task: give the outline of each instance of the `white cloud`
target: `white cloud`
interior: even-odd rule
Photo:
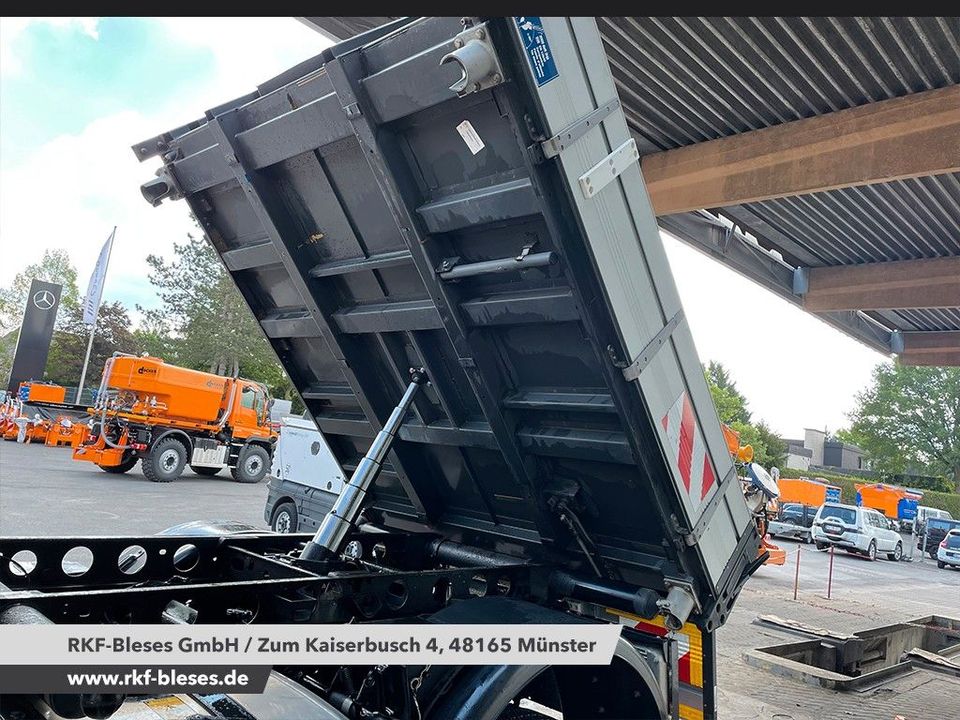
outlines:
[[[786,437],[802,437],[804,427],[837,429],[850,425],[845,413],[853,409],[854,395],[868,384],[872,368],[885,357],[708,257],[666,234],[661,233],[700,359],[720,361],[730,370],[739,390],[748,398],[754,421],[764,419],[779,433]]]
[[[76,134],[59,136],[13,164],[5,163],[0,170],[0,242],[2,246],[0,284],[7,284],[23,266],[40,258],[46,248],[64,248],[72,255],[82,293],[101,246],[114,225],[119,226],[104,293],[105,301],[120,299],[132,307],[136,301],[152,306],[146,258],[149,253],[169,254],[174,240],[182,240],[188,232],[199,232],[188,216],[186,202],[168,203],[154,209],[143,200],[138,190],[159,164],[156,159],[139,164],[129,146],[200,116],[206,109],[255,89],[257,84],[320,52],[330,42],[291,18],[241,19],[188,19],[158,20],[171,39],[171,52],[176,52],[178,44],[201,45],[214,53],[214,71],[205,84],[145,111],[127,110],[98,118]],[[3,21],[4,46],[26,27],[26,23]],[[162,83],[166,89],[185,79],[158,74],[143,81]],[[96,23],[79,23],[88,32],[96,32]]]
[[[0,74],[9,76],[18,73],[22,67],[21,62],[16,53],[16,43],[22,34],[30,25],[39,24],[44,24],[59,28],[75,28],[94,39],[98,39],[98,17],[67,17],[63,18],[31,17],[0,18]]]

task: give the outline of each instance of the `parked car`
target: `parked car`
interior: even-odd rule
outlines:
[[[775,518],[769,522],[768,529],[770,537],[782,537],[795,538],[806,543],[812,543],[812,525],[819,508],[799,503],[785,503],[781,507]]]
[[[916,518],[914,524],[914,530],[917,535],[922,535],[925,530],[927,520],[933,518],[951,520],[953,519],[950,513],[944,510],[927,506],[917,506]]]
[[[955,520],[948,518],[930,517],[925,525],[925,533],[919,536],[917,542],[917,548],[923,552],[927,552],[931,558],[936,558],[938,551],[938,547],[940,543],[950,531],[956,530],[960,531],[960,520]]]
[[[902,539],[898,532],[891,529],[885,517],[877,511],[869,508],[833,503],[825,503],[818,511],[813,524],[813,539],[818,549],[823,550],[832,545],[852,553],[863,554],[871,560],[875,559],[878,553],[885,553],[890,560],[900,560],[903,553]]]
[[[943,569],[948,566],[955,567],[960,567],[960,530],[950,530],[939,544],[937,552],[937,564],[938,568]]]
[[[321,521],[336,499],[345,481],[345,475],[335,458],[326,440],[311,420],[284,415],[281,419],[280,436],[274,452],[263,518],[276,533],[315,532]]]

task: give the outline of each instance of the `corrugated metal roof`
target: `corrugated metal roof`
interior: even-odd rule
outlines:
[[[646,152],[671,149],[914,93],[960,83],[960,18],[672,18],[620,17],[597,19],[626,112]],[[839,265],[960,255],[960,175],[948,174],[783,198],[720,210],[768,247],[776,249],[793,265]],[[959,330],[960,310],[920,309],[869,315],[891,329]]]
[[[625,112],[644,154],[689,145],[933,89],[960,84],[960,18],[860,17],[704,18],[599,17],[598,23]],[[769,249],[776,249],[790,264],[807,266],[840,265],[960,255],[960,174],[947,174],[797,196],[718,209]],[[960,309],[918,309],[865,313],[891,330],[960,330]],[[365,30],[369,26],[364,18],[308,18],[327,30]],[[854,323],[840,323],[857,336]],[[883,350],[881,341],[866,341]]]
[[[597,17],[617,84],[634,126],[656,149],[664,150],[732,135],[960,82],[960,22],[951,18],[699,18]]]

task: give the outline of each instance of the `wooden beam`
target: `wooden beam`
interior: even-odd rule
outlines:
[[[900,360],[904,365],[925,366],[960,366],[960,331],[912,331],[900,333],[904,348],[899,355]]]
[[[843,266],[808,268],[808,287],[803,299],[804,309],[813,312],[822,312],[848,310],[879,310],[921,308],[960,308],[960,256]]]
[[[642,160],[643,175],[656,215],[661,215],[761,201],[774,198],[960,170],[960,86],[955,85],[849,109],[645,156]]]

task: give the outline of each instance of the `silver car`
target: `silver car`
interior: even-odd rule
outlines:
[[[939,544],[937,552],[937,564],[938,568],[942,569],[948,566],[956,567],[960,567],[960,530],[951,530],[945,537],[943,541]]]
[[[819,510],[813,524],[813,539],[818,549],[823,550],[831,545],[849,552],[863,554],[873,561],[879,553],[886,554],[888,559],[898,561],[902,558],[903,548],[902,539],[898,532],[890,528],[888,520],[877,511],[869,508],[835,503],[825,503]]]

